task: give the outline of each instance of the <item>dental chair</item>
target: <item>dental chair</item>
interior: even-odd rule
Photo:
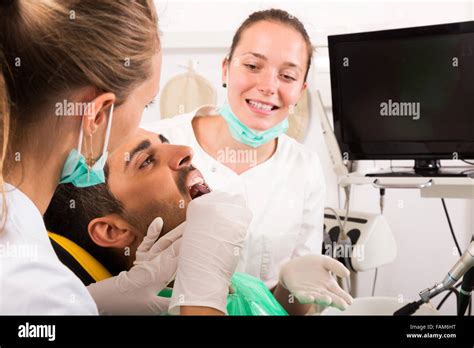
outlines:
[[[86,286],[90,284],[113,276],[99,261],[98,261],[89,253],[81,247],[72,241],[60,235],[51,232],[47,232],[54,250],[60,261],[72,271]]]

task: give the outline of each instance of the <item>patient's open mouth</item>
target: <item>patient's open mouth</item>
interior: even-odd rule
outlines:
[[[194,199],[210,192],[211,192],[210,188],[209,187],[205,181],[200,171],[196,169],[190,172],[186,180],[186,186],[188,189],[191,199]]]

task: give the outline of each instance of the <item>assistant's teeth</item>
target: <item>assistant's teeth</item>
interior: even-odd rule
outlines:
[[[272,106],[260,103],[254,102],[256,101],[249,100],[249,104],[256,108],[257,108],[261,110],[267,111],[271,111],[272,110]]]

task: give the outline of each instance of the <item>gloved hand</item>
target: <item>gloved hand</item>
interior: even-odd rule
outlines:
[[[170,282],[176,271],[177,267],[179,249],[183,230],[181,225],[156,241],[162,230],[163,222],[161,218],[156,218],[149,227],[146,236],[138,248],[134,266],[128,271],[124,271],[116,276],[89,285],[88,289],[97,305],[100,315],[152,315],[168,313],[169,299],[156,296]]]
[[[182,235],[186,222],[184,222],[160,238],[164,222],[161,217],[158,217],[149,225],[147,233],[142,242],[137,249],[134,264],[135,265],[143,261],[149,261],[155,257],[164,250],[176,241],[180,244],[181,243],[179,239]]]
[[[340,277],[348,277],[351,273],[346,267],[339,262],[325,255],[304,255],[306,256],[297,257],[287,262],[280,270],[279,279],[280,284],[296,297],[299,302],[303,304],[314,303],[324,306],[332,306],[344,310],[352,303],[353,298],[341,288],[333,277],[329,272],[332,272]]]
[[[252,216],[251,212],[246,206],[246,202],[242,196],[218,191],[214,191],[195,199],[188,205],[186,219],[186,226],[183,234],[179,259],[177,276],[175,280],[172,298],[169,310],[169,314],[179,314],[179,306],[197,306],[214,308],[226,314],[227,298],[231,277],[235,270]]]

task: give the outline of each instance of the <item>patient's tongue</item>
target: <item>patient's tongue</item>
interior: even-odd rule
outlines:
[[[205,185],[201,184],[196,184],[191,187],[190,194],[192,198],[193,199],[210,192],[209,188]]]

